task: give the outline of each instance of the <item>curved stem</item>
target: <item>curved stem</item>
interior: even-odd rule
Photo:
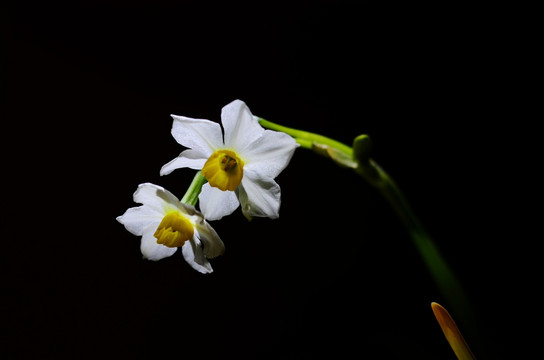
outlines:
[[[369,137],[365,135],[358,136],[354,141],[353,148],[342,143],[320,135],[279,125],[263,119],[259,117],[259,122],[263,127],[278,131],[284,132],[292,136],[305,148],[310,149],[330,158],[340,165],[352,168],[370,184],[379,190],[382,195],[389,203],[405,227],[439,290],[448,302],[451,309],[470,332],[474,328],[470,324],[473,317],[466,295],[460,283],[423,226],[403,194],[390,176],[374,161],[369,156],[371,144]]]
[[[259,118],[259,123],[264,127],[273,130],[283,132],[295,138],[300,145],[304,148],[312,149],[315,144],[319,144],[329,146],[338,150],[352,157],[353,152],[351,147],[342,143],[324,136],[317,134],[301,130],[291,128],[276,124],[272,122],[266,120],[262,118]]]

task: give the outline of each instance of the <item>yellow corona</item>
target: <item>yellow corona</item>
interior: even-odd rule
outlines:
[[[243,169],[244,163],[235,152],[228,150],[217,150],[209,157],[202,169],[202,173],[206,178],[211,186],[218,188],[224,191],[234,191],[240,184],[243,177]]]
[[[176,211],[171,211],[166,214],[162,220],[153,236],[157,239],[157,243],[169,247],[180,247],[189,239],[193,238],[194,230],[192,223],[185,217]]]

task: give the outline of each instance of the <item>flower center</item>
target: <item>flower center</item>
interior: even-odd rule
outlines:
[[[202,173],[206,178],[211,186],[216,187],[224,191],[226,190],[233,191],[240,185],[243,175],[243,169],[244,163],[233,151],[225,150],[216,150],[209,158],[202,169]]]
[[[157,238],[157,243],[169,247],[180,247],[188,240],[192,238],[194,234],[194,230],[193,226],[189,220],[176,211],[171,211],[166,214],[159,225],[153,237]]]

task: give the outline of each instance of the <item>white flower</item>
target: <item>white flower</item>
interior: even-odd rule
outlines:
[[[199,198],[201,211],[208,220],[217,220],[232,213],[241,203],[243,212],[247,217],[256,216],[275,218],[279,217],[280,197],[280,186],[273,180],[288,164],[298,144],[292,137],[284,133],[267,130],[261,127],[244,102],[236,100],[222,108],[221,114],[224,136],[219,124],[208,120],[172,115],[173,119],[172,135],[178,143],[188,148],[182,152],[179,156],[162,167],[161,175],[169,174],[175,169],[187,167],[201,171],[208,181],[203,187]]]
[[[150,183],[140,184],[134,195],[134,202],[144,204],[138,207],[129,208],[122,216],[117,217],[118,221],[124,225],[128,231],[138,236],[142,236],[141,243],[141,251],[144,257],[150,260],[159,260],[172,255],[181,247],[184,258],[193,268],[202,273],[209,273],[213,271],[211,266],[207,259],[223,254],[225,249],[223,243],[215,231],[204,219],[203,215],[192,206],[181,203],[173,194],[161,187]]]

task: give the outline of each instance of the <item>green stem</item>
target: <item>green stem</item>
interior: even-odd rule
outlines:
[[[202,187],[208,180],[201,174],[201,171],[198,171],[194,177],[193,180],[185,194],[181,200],[181,202],[188,205],[195,206],[198,201],[198,197],[201,191]]]
[[[295,129],[276,124],[272,122],[266,120],[262,118],[259,118],[259,123],[264,127],[273,130],[283,132],[294,137],[297,142],[304,148],[313,149],[315,144],[319,144],[331,147],[336,149],[347,154],[347,155],[352,156],[353,152],[351,147],[342,143],[324,136],[309,132]]]

